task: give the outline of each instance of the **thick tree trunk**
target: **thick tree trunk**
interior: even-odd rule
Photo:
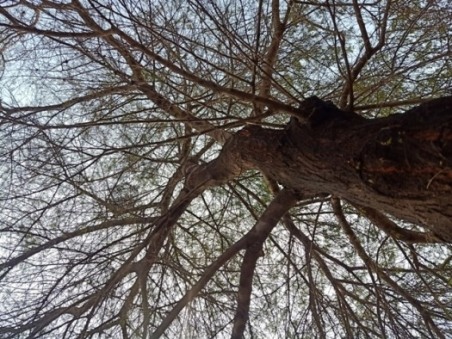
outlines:
[[[365,119],[351,113],[341,111],[331,104],[312,97],[301,104],[299,118],[292,118],[285,130],[266,129],[256,126],[250,126],[238,132],[216,162],[226,166],[224,160],[239,159],[244,168],[256,167],[285,186],[310,194],[328,193],[362,206],[370,207],[425,227],[445,241],[452,242],[452,97],[444,97],[421,105],[403,114],[377,119]],[[236,155],[231,158],[231,151]]]

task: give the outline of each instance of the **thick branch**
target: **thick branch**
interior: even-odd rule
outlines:
[[[242,264],[241,269],[240,282],[238,294],[238,301],[231,338],[236,339],[243,338],[245,327],[249,317],[249,308],[251,299],[252,283],[257,260],[262,254],[262,246],[272,230],[287,211],[299,200],[299,196],[293,191],[287,189],[280,192],[269,205],[252,230],[252,237],[249,238],[247,247]]]
[[[430,232],[419,232],[413,231],[400,227],[386,216],[378,211],[374,209],[367,207],[355,206],[360,210],[361,210],[368,219],[375,225],[389,235],[395,239],[409,243],[441,243],[445,241],[437,237],[434,233]]]
[[[347,200],[354,204],[369,207],[427,228],[438,238],[448,242],[452,241],[452,197],[452,142],[452,97],[444,97],[420,105],[403,114],[377,119],[364,119],[351,112],[345,112],[317,98],[310,98],[302,103],[301,120],[311,122],[307,124],[301,123],[296,119],[292,119],[286,130],[270,130],[257,127],[247,130],[250,136],[246,139],[254,142],[248,146],[244,143],[241,152],[242,157],[284,186],[306,191],[312,194],[329,193]]]

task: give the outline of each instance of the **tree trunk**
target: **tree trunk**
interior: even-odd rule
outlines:
[[[334,106],[314,97],[307,100],[301,104],[299,117],[293,117],[285,130],[266,129],[256,126],[250,126],[238,132],[232,139],[233,148],[247,167],[256,167],[285,186],[310,194],[329,193],[355,204],[373,208],[430,229],[437,237],[452,243],[452,97],[440,98],[421,105],[402,114],[376,119],[365,119],[353,113],[341,111]]]

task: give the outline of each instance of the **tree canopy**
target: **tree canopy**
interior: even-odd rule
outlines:
[[[452,46],[450,26],[452,6],[449,1],[333,0],[318,1],[242,0],[203,1],[199,0],[6,0],[0,10],[0,338],[270,338],[446,338],[452,334]]]

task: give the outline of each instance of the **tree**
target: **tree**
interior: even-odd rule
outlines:
[[[9,1],[0,8],[0,36],[2,55],[1,104],[0,108],[2,236],[0,242],[0,334],[6,338],[124,338],[189,337],[387,338],[445,338],[452,333],[451,255],[452,229],[452,107],[449,22],[452,11],[449,1],[286,1],[95,1],[20,1]]]

